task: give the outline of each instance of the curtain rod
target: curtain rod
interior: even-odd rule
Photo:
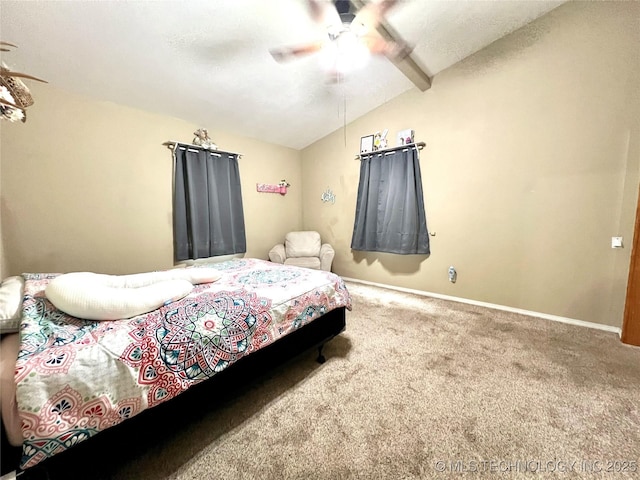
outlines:
[[[240,153],[231,152],[220,150],[210,150],[198,145],[189,144],[184,142],[174,141],[167,141],[162,144],[172,149],[176,145],[183,145],[187,147],[206,151],[214,154],[217,153],[222,153],[232,155],[237,155],[239,159],[244,155]]]
[[[421,151],[426,145],[426,142],[418,142],[399,146],[386,148],[386,149],[377,150],[373,152],[366,153],[362,153],[358,155],[356,155],[355,160],[359,160],[363,157],[386,153],[395,151],[403,149],[409,149],[414,147]]]

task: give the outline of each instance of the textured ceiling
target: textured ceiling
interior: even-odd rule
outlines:
[[[128,106],[180,118],[207,128],[212,132],[224,130],[299,149],[304,147],[400,94],[414,87],[386,58],[374,58],[361,70],[352,74],[341,84],[329,84],[316,55],[283,64],[276,63],[267,52],[269,48],[325,38],[324,32],[310,20],[306,2],[301,0],[89,1],[0,1],[0,40],[17,44],[19,49],[2,55],[2,60],[11,68],[44,78],[55,87]],[[415,47],[413,55],[431,76],[560,5],[564,1],[463,1],[405,0],[389,14],[387,23]]]

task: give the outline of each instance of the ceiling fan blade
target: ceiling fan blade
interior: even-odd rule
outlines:
[[[402,55],[395,57],[389,57],[391,62],[418,88],[422,91],[425,91],[431,87],[431,77],[427,71],[414,57],[410,52],[406,55]],[[384,39],[401,45],[406,43],[395,29],[393,29],[382,17],[378,24],[374,27],[377,33]],[[350,0],[354,7],[364,9],[367,4],[362,0]]]
[[[315,42],[311,43],[293,46],[276,48],[270,50],[270,53],[275,60],[279,62],[282,62],[290,60],[294,58],[310,54],[319,51],[323,46],[323,42]]]
[[[414,49],[403,41],[389,40],[383,38],[378,34],[374,33],[361,38],[362,40],[372,54],[383,55],[392,60],[401,60],[408,56],[412,51]]]
[[[10,107],[18,109],[23,109],[14,103],[9,102],[8,100],[2,99],[0,97],[0,105],[10,106]]]
[[[342,21],[336,8],[333,2],[329,0],[307,0],[312,19],[317,23],[331,32],[334,31],[340,31],[342,28]]]
[[[17,77],[30,79],[45,83],[49,83],[48,82],[39,78],[26,74],[12,71],[6,68],[2,67],[0,67],[0,76],[13,77]]]
[[[0,51],[7,52],[12,51],[8,48],[4,48],[4,46],[8,46],[12,47],[17,48],[17,46],[13,44],[8,42],[0,41],[0,45],[3,47],[0,47]]]
[[[377,0],[365,4],[359,9],[351,24],[352,31],[358,35],[365,35],[376,29],[388,11],[394,7],[397,3],[397,0]]]

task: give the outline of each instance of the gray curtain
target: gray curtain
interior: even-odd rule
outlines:
[[[375,154],[362,158],[354,226],[351,248],[357,250],[393,253],[398,254],[430,254],[429,239],[426,221],[419,158],[417,148],[392,151],[385,154]]]
[[[246,240],[239,169],[237,155],[224,152],[212,152],[178,145],[175,150],[174,201],[174,236],[176,260],[183,260],[246,252]]]

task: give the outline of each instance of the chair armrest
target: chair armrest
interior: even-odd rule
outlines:
[[[286,257],[284,244],[276,244],[269,252],[269,258],[271,262],[284,264]]]
[[[335,254],[333,247],[330,244],[326,243],[321,245],[320,254],[321,269],[327,271],[331,271],[331,267]]]

